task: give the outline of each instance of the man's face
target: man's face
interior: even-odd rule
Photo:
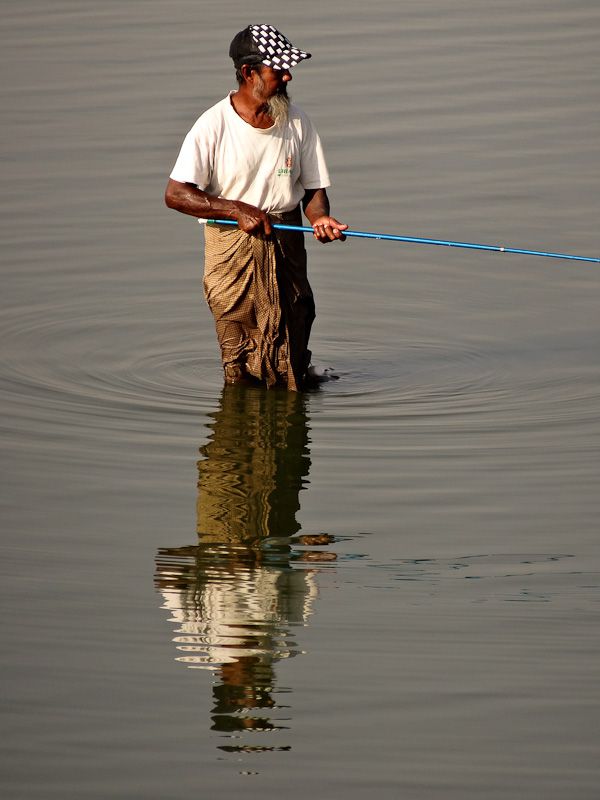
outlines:
[[[260,102],[265,104],[275,125],[285,122],[288,117],[289,103],[290,99],[287,93],[287,84],[292,79],[289,70],[277,70],[263,65],[261,70],[253,73],[254,77],[253,96]]]

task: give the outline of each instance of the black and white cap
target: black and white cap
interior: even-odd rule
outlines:
[[[273,25],[263,24],[250,25],[234,37],[230,47],[229,54],[237,68],[243,64],[260,63],[275,69],[285,70],[293,67],[301,61],[310,58],[311,54],[297,48],[279,31]]]

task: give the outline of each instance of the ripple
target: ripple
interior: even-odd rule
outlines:
[[[164,302],[155,296],[132,308],[128,299],[111,300],[109,309],[103,309],[98,301],[43,305],[9,310],[3,314],[0,323],[5,355],[0,371],[1,390],[5,405],[15,416],[29,422],[37,419],[54,420],[66,416],[93,416],[96,421],[135,414],[137,423],[145,417],[166,412],[179,415],[197,415],[199,408],[213,408],[215,395],[221,387],[221,378],[212,341],[195,347],[189,337],[194,331],[193,325],[185,325],[186,313],[182,314],[183,322],[159,317],[159,305],[164,314]]]
[[[86,297],[58,303],[54,297],[45,304],[8,309],[0,319],[5,355],[0,368],[0,391],[5,407],[23,432],[37,420],[54,423],[85,424],[105,430],[113,425],[138,430],[158,416],[189,417],[213,410],[222,382],[216,343],[208,310],[199,315],[202,299],[196,289],[192,292],[173,291],[166,295],[157,290],[132,301],[128,296]],[[395,345],[367,339],[356,344],[333,339],[324,344],[339,379],[322,385],[314,394],[314,407],[325,411],[314,425],[334,429],[368,423],[369,431],[388,430],[393,425],[427,426],[460,425],[463,429],[521,427],[532,430],[570,424],[583,426],[597,422],[600,377],[591,343],[571,342],[563,335],[559,342],[533,340],[519,349],[495,342],[476,344],[460,339],[421,338]],[[573,352],[578,354],[577,369],[573,364]]]
[[[562,610],[572,603],[579,607],[596,606],[600,601],[600,574],[592,571],[570,554],[519,553],[499,554],[489,553],[440,559],[432,558],[398,559],[385,563],[368,565],[378,573],[386,576],[383,586],[405,584],[413,600],[428,602],[435,597],[448,601],[473,603],[506,602],[559,602]]]
[[[464,421],[464,425],[485,424],[500,427],[509,421],[513,427],[525,426],[529,428],[573,422],[580,424],[598,420],[597,408],[600,397],[600,373],[591,343],[571,343],[563,337],[560,343],[534,342],[517,350],[495,343],[477,347],[460,340],[439,342],[434,339],[413,341],[395,349],[388,346],[351,346],[357,363],[366,363],[362,370],[348,364],[348,343],[328,343],[331,350],[338,355],[343,366],[333,365],[341,380],[321,387],[331,422],[363,422],[368,417],[373,428],[389,426],[391,422],[404,420],[413,425]],[[572,360],[575,352],[578,360],[577,367]]]

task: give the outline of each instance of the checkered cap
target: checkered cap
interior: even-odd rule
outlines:
[[[310,58],[311,54],[294,47],[290,41],[272,25],[265,24],[249,25],[235,37],[230,48],[230,55],[236,64],[256,62],[277,69],[284,70],[292,68],[302,60]]]

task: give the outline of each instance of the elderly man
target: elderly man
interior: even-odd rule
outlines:
[[[272,386],[279,383],[296,392],[303,387],[310,362],[309,337],[315,314],[313,296],[307,275],[303,233],[275,230],[272,223],[301,224],[300,204],[313,228],[314,238],[323,243],[343,239],[346,226],[331,216],[326,189],[330,184],[319,136],[307,116],[288,100],[287,85],[291,80],[290,68],[311,55],[297,48],[272,25],[250,25],[232,39],[229,54],[235,65],[238,88],[199,117],[185,139],[168,184],[164,200],[169,207],[202,220],[237,220],[237,227],[215,224],[205,226],[204,290],[215,322],[227,384],[256,379]]]

